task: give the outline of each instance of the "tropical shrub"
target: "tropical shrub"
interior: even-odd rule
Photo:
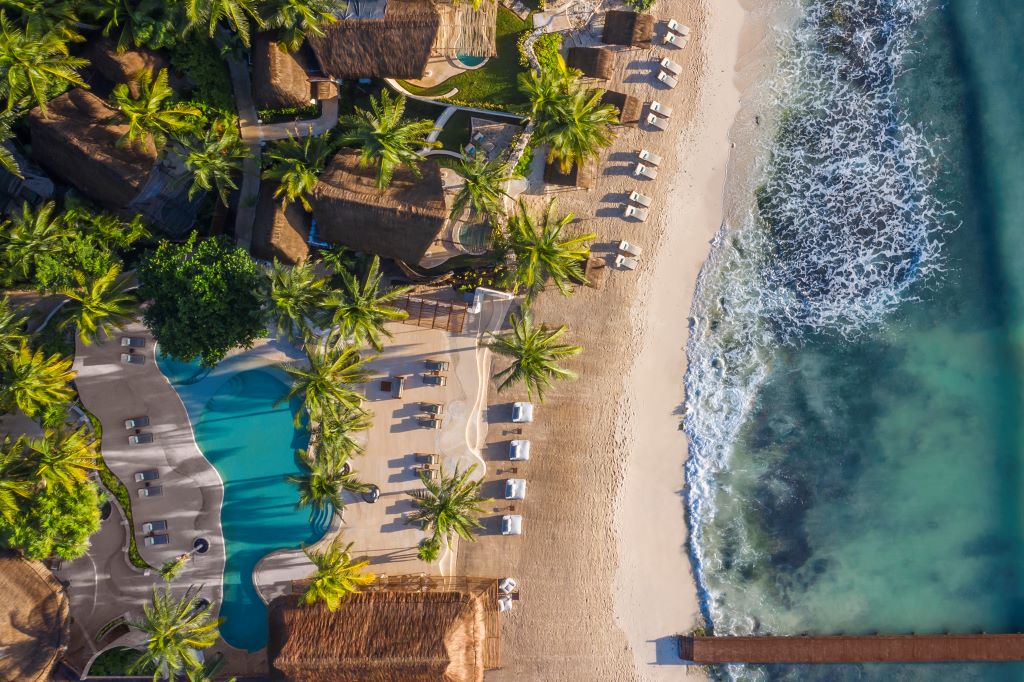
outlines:
[[[100,496],[94,483],[87,482],[68,489],[60,487],[38,489],[30,496],[21,500],[16,520],[12,523],[0,517],[0,545],[22,551],[29,558],[41,560],[53,556],[58,556],[66,560],[72,560],[86,553],[89,546],[88,538],[99,529],[100,521]]]

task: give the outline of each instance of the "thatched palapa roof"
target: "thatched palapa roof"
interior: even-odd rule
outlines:
[[[151,142],[142,149],[135,145],[118,147],[117,142],[128,126],[115,122],[115,112],[100,98],[82,89],[75,88],[47,103],[48,116],[44,116],[38,107],[31,111],[29,117],[32,145],[32,157],[48,171],[61,178],[91,198],[109,208],[122,208],[131,202],[145,183],[156,161],[157,153]]]
[[[345,245],[354,250],[369,252],[415,264],[419,261],[444,227],[448,217],[440,170],[436,162],[428,159],[420,163],[421,178],[417,178],[410,169],[403,167],[395,171],[390,185],[382,191],[376,187],[376,169],[370,166],[364,168],[359,166],[357,152],[342,149],[332,160],[320,177],[313,193],[313,209],[318,240]]]
[[[363,18],[343,19],[324,27],[325,36],[311,36],[307,38],[325,74],[336,79],[347,79],[364,77],[417,79],[422,77],[440,26],[440,16],[430,0],[388,0],[383,18]]]
[[[5,605],[0,616],[0,680],[7,682],[42,682],[50,679],[51,672],[66,648],[70,634],[70,614],[68,598],[61,585],[41,563],[27,560],[8,550],[0,550],[0,594],[4,595]]]
[[[95,70],[105,78],[115,84],[127,83],[133,97],[138,97],[140,93],[136,81],[137,73],[149,69],[154,75],[160,70],[169,66],[169,61],[165,56],[145,48],[136,48],[119,52],[114,41],[106,38],[90,42],[85,55]]]
[[[598,160],[595,156],[585,161],[582,167],[574,163],[568,173],[562,173],[559,161],[546,163],[544,170],[544,179],[545,183],[569,187],[576,187],[590,190],[595,186],[598,167]]]
[[[270,606],[267,655],[272,680],[302,682],[482,682],[485,668],[486,613],[482,598],[467,591],[372,591],[350,596],[334,613],[322,605],[302,607],[294,595],[277,598]]]
[[[569,49],[566,62],[568,66],[580,70],[584,76],[607,81],[613,75],[614,67],[614,55],[609,49],[595,47],[574,47]]]
[[[621,45],[635,47],[641,46],[650,47],[654,31],[654,17],[647,14],[641,14],[631,11],[614,10],[606,12],[602,40],[606,44]]]
[[[618,114],[618,121],[620,125],[638,125],[643,107],[643,102],[638,98],[618,92],[609,90],[604,92],[601,98],[601,104],[609,104],[617,110]]]
[[[307,76],[309,65],[302,50],[292,53],[288,52],[271,39],[271,35],[262,31],[254,37],[252,44],[253,97],[257,107],[261,109],[269,109],[302,106],[308,105],[311,97],[311,87]]]
[[[284,263],[293,264],[305,260],[309,254],[308,240],[311,222],[310,217],[299,204],[292,202],[286,207],[273,196],[277,184],[265,182],[261,184],[253,231],[252,255],[257,258],[269,261],[276,259]]]
[[[467,55],[478,57],[491,57],[496,55],[496,25],[498,4],[497,0],[482,0],[479,9],[473,9],[472,2],[444,0],[435,4],[439,17],[439,27],[432,51],[436,54],[448,57]]]

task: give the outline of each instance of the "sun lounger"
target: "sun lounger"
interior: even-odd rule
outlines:
[[[168,529],[168,525],[166,520],[156,520],[158,521],[147,522],[142,524],[142,532],[145,534],[153,533],[155,531],[163,531]]]
[[[169,543],[169,535],[165,534],[161,534],[159,535],[155,535],[144,538],[144,544],[147,546],[154,546],[165,545]]]
[[[450,367],[450,361],[430,359],[425,361],[426,370],[433,372],[448,371]]]
[[[659,64],[663,70],[677,77],[682,71],[681,65],[666,57],[661,60]]]
[[[506,577],[499,580],[498,587],[499,592],[504,595],[509,595],[518,591],[518,583],[514,578]]]
[[[436,465],[438,460],[437,455],[435,454],[415,453],[414,458],[416,463],[423,464],[432,465]]]
[[[663,43],[666,45],[670,45],[676,48],[681,49],[687,45],[689,40],[689,36],[681,36],[671,32],[666,32],[663,38]]]
[[[652,180],[656,179],[657,175],[657,171],[655,168],[647,166],[642,163],[638,163],[634,171],[635,175]]]
[[[501,531],[503,535],[522,535],[522,530],[523,520],[521,515],[503,515],[501,523]]]
[[[140,348],[145,347],[145,339],[141,337],[126,337],[120,337],[120,345],[123,347],[127,347]]]
[[[144,427],[149,426],[150,420],[148,416],[142,416],[126,419],[124,423],[126,430],[131,430]]]
[[[527,461],[530,457],[530,451],[531,449],[529,440],[514,440],[510,442],[509,457],[509,461]]]
[[[690,32],[690,27],[681,24],[673,19],[669,19],[666,24],[668,30],[681,36],[688,36]]]
[[[622,254],[618,254],[615,259],[615,265],[623,269],[630,270],[635,270],[638,265],[637,260],[626,256]]]
[[[660,166],[663,158],[659,155],[646,149],[641,149],[638,153],[638,158],[642,161],[654,166]]]
[[[637,257],[641,255],[642,251],[641,247],[635,245],[623,240],[618,243],[617,248],[619,253],[629,257]]]
[[[513,603],[512,599],[508,596],[502,596],[498,598],[499,613],[503,613],[509,611],[513,608]]]
[[[439,429],[442,424],[442,420],[427,416],[422,415],[417,417],[417,421],[420,427],[434,429]]]
[[[160,476],[158,469],[150,469],[137,472],[134,475],[135,482],[140,483],[146,481],[157,480]]]
[[[660,70],[658,75],[657,80],[666,85],[671,89],[676,87],[678,84],[678,80],[666,71]]]
[[[443,413],[443,404],[419,402],[420,409],[425,413],[439,418]]]
[[[654,100],[649,104],[650,111],[662,117],[667,119],[671,117],[673,113],[673,108],[662,104],[656,100]]]
[[[152,443],[154,441],[154,437],[152,433],[142,433],[129,436],[128,441],[130,445],[136,445]]]
[[[649,208],[652,202],[651,198],[641,193],[636,191],[632,191],[629,196],[629,200],[637,204],[646,208]]]
[[[533,404],[529,402],[514,402],[512,410],[512,423],[529,423],[533,421]]]
[[[156,497],[162,495],[162,486],[152,486],[138,489],[137,493],[139,498]]]
[[[509,479],[506,481],[505,492],[505,500],[521,500],[525,498],[526,486],[526,481],[523,479]]]
[[[663,131],[667,130],[668,126],[668,122],[667,119],[658,117],[658,116],[652,113],[648,114],[647,121],[648,124],[657,129]]]
[[[423,384],[430,386],[445,386],[447,378],[445,375],[437,374],[427,374],[423,376]]]
[[[650,210],[626,204],[624,206],[623,217],[627,219],[632,218],[644,223],[647,220]]]
[[[141,354],[127,353],[121,353],[121,360],[122,364],[135,364],[140,365],[145,363],[145,356]]]

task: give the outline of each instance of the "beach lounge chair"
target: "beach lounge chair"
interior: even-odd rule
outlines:
[[[660,166],[662,162],[662,157],[659,155],[646,149],[641,149],[638,153],[638,157],[640,161],[648,163],[654,166]]]
[[[663,131],[667,130],[668,126],[668,122],[667,119],[659,117],[651,112],[646,119],[648,124],[657,129]]]
[[[662,59],[659,63],[662,69],[668,73],[672,74],[674,76],[678,76],[682,71],[682,66],[667,57]]]
[[[525,498],[526,486],[526,480],[515,478],[506,480],[505,493],[505,500],[521,500]]]
[[[140,498],[156,497],[162,495],[162,486],[152,486],[138,489],[137,493]]]
[[[529,423],[533,421],[533,405],[529,402],[514,402],[512,410],[512,423]]]
[[[145,534],[149,534],[155,531],[163,531],[168,529],[168,525],[166,520],[158,520],[156,521],[146,522],[142,524],[142,532]]]
[[[142,433],[129,436],[128,441],[130,445],[148,444],[154,442],[154,437],[152,433]]]
[[[419,405],[422,412],[436,417],[440,417],[443,414],[444,404],[420,402]]]
[[[618,254],[615,259],[615,265],[623,269],[630,270],[635,270],[638,265],[637,260],[626,256],[622,254]]]
[[[498,598],[499,613],[503,613],[509,611],[513,608],[513,601],[511,597],[507,596],[502,596]]]
[[[430,465],[436,465],[438,460],[438,459],[436,454],[414,453],[414,459],[416,463]]]
[[[527,461],[530,457],[530,440],[511,440],[509,451],[509,461]]]
[[[135,364],[140,365],[145,363],[145,356],[141,354],[127,353],[121,353],[121,360],[122,364]]]
[[[690,27],[681,24],[673,19],[669,19],[666,24],[666,28],[671,32],[675,33],[681,36],[688,36],[690,32]]]
[[[147,546],[154,546],[165,545],[169,543],[169,535],[165,534],[156,535],[150,536],[144,538],[144,544]]]
[[[518,591],[518,583],[514,578],[506,577],[499,580],[498,587],[499,592],[504,595],[509,595]]]
[[[649,208],[652,202],[651,198],[637,191],[632,191],[629,196],[629,200],[637,204],[646,208]]]
[[[689,36],[681,36],[671,32],[666,32],[663,38],[663,43],[666,45],[670,45],[676,48],[681,49],[687,45],[689,40]]]
[[[521,515],[503,515],[501,523],[501,529],[502,535],[521,535],[523,521]]]
[[[446,375],[436,374],[427,374],[423,376],[423,381],[424,385],[433,386],[445,386],[447,379]]]
[[[448,371],[450,367],[450,362],[445,360],[429,359],[425,361],[426,370],[433,372]]]
[[[420,415],[417,418],[418,425],[421,427],[433,429],[439,429],[442,424],[442,420],[430,416]]]
[[[617,248],[619,253],[629,257],[639,257],[642,253],[642,248],[623,240],[618,243]]]
[[[149,469],[134,473],[134,478],[135,482],[140,483],[146,481],[150,481],[158,479],[160,476],[158,469]]]
[[[626,204],[624,206],[623,217],[627,219],[634,218],[641,222],[645,222],[647,220],[650,210]]]
[[[638,176],[653,180],[657,178],[657,171],[655,168],[647,166],[642,163],[637,163],[634,173]]]
[[[120,337],[120,346],[125,347],[140,348],[145,347],[145,339],[141,337],[126,337]]]
[[[149,426],[150,420],[148,416],[142,416],[126,419],[124,423],[126,430],[131,430],[144,427]]]
[[[678,84],[678,80],[666,71],[660,70],[658,75],[657,80],[666,85],[671,89],[675,88]]]
[[[672,116],[674,109],[671,107],[665,105],[654,99],[649,106],[651,112],[667,119]]]

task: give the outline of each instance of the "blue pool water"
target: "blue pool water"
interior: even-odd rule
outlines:
[[[487,59],[487,57],[483,57],[468,55],[457,55],[457,60],[464,65],[470,68],[474,68],[484,63]]]
[[[221,521],[226,543],[227,559],[224,580],[224,597],[220,612],[225,621],[220,630],[225,641],[236,648],[255,651],[267,646],[267,612],[252,583],[252,570],[259,560],[272,551],[313,543],[322,536],[330,522],[330,514],[312,519],[307,510],[296,510],[297,489],[284,478],[300,470],[293,451],[307,446],[309,433],[303,427],[295,428],[292,420],[299,403],[274,405],[287,391],[286,383],[272,369],[232,369],[230,360],[208,373],[198,373],[198,363],[182,363],[163,356],[157,362],[186,404],[200,449],[219,472],[225,487]]]

